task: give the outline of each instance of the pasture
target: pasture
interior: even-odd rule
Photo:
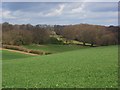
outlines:
[[[13,52],[6,50],[2,50],[2,60],[8,60],[19,59],[31,57],[31,55],[21,54],[22,53]]]
[[[29,49],[38,50],[49,52],[54,53],[59,53],[63,52],[76,50],[81,49],[89,48],[89,46],[85,46],[75,45],[57,45],[53,44],[43,45],[38,45],[32,44],[34,45],[28,45],[22,46]]]
[[[57,47],[55,47],[60,49],[54,49],[53,53],[54,52],[58,50],[62,52],[62,53],[51,54],[49,55],[37,56],[33,57],[33,56],[26,58],[17,58],[17,55],[12,57],[16,57],[16,58],[9,60],[10,57],[6,58],[8,60],[3,60],[3,87],[6,88],[76,88],[102,88],[113,88],[117,87],[118,71],[117,73],[118,67],[118,47],[116,46],[105,46],[103,47],[85,48],[70,50],[64,48],[64,49]],[[47,48],[43,48],[43,50],[45,50],[49,51],[51,50]],[[5,57],[4,54],[6,54],[5,50],[2,55]],[[68,52],[63,52],[65,49]],[[33,46],[29,47],[27,48],[33,48]]]

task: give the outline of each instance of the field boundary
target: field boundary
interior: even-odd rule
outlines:
[[[14,50],[2,48],[0,48],[0,50],[7,50],[8,51],[20,53],[30,55],[35,55],[33,56],[37,55],[36,56],[39,54],[34,54],[21,51]]]

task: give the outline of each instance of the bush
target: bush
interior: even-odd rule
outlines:
[[[53,53],[47,52],[45,52],[45,55],[51,54]]]
[[[3,48],[8,49],[16,50],[25,52],[30,53],[41,55],[47,55],[52,53],[49,52],[45,52],[37,50],[33,50],[27,49],[21,46],[17,46],[9,45],[3,45]]]
[[[28,49],[25,48],[20,46],[6,45],[3,45],[3,48],[15,50],[21,51],[28,52]]]
[[[46,53],[41,51],[35,50],[30,50],[29,53],[37,54],[42,55],[44,55]]]

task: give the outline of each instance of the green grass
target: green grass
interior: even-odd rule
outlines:
[[[2,60],[11,60],[15,59],[24,58],[33,57],[33,56],[19,53],[17,52],[13,52],[5,50],[2,50]]]
[[[40,50],[53,53],[57,53],[62,52],[75,50],[87,48],[89,47],[87,46],[73,45],[59,45],[49,44],[47,45],[29,45],[23,46],[26,48],[36,50]]]
[[[100,88],[105,87],[103,88],[112,87],[117,87],[118,71],[117,73],[118,67],[118,50],[117,46],[109,46],[107,47],[98,47],[92,48],[82,49],[66,52],[44,56],[40,56],[29,58],[20,59],[8,60],[4,60],[3,63],[3,87],[20,88],[20,87],[33,88],[41,88],[48,87],[57,88],[61,87],[66,88],[70,87],[75,88],[73,87],[82,88],[80,87],[89,88]]]

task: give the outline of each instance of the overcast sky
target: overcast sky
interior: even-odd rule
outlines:
[[[43,3],[45,2],[15,2],[4,2],[2,5],[2,22],[7,22],[15,24],[28,24],[26,23],[33,24],[69,24],[75,24],[86,23],[90,24],[107,25],[118,25],[118,3],[116,2],[71,2],[73,3],[67,2],[49,2]]]

